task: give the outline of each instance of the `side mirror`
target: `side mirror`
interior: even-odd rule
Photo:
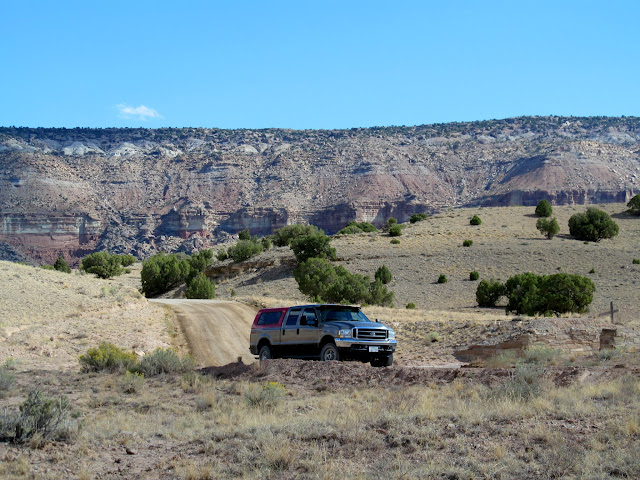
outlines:
[[[375,321],[377,323],[381,323],[380,319],[376,318]]]
[[[309,326],[313,326],[314,327],[318,325],[318,320],[314,318],[310,319],[307,319],[307,323],[305,323]]]

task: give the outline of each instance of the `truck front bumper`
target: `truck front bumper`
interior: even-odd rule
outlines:
[[[367,353],[376,354],[390,354],[394,352],[397,344],[396,340],[371,340],[347,338],[342,339],[338,338],[335,341],[337,347],[344,352],[362,354]]]

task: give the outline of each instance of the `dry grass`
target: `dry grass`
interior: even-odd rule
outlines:
[[[549,478],[566,477],[599,479],[619,476],[636,479],[640,474],[639,409],[640,382],[634,376],[593,384],[579,382],[569,387],[554,387],[541,375],[539,392],[526,398],[509,395],[498,386],[492,388],[476,382],[458,381],[445,385],[400,387],[385,389],[364,387],[320,393],[314,390],[290,390],[284,385],[285,394],[268,408],[242,399],[249,389],[264,389],[264,381],[256,384],[203,379],[199,392],[184,392],[177,376],[150,380],[142,392],[122,394],[117,387],[120,376],[70,374],[71,380],[86,387],[73,393],[73,406],[82,423],[74,441],[37,450],[16,446],[7,447],[2,470],[10,478],[24,478],[49,469],[47,478],[77,478],[84,472],[100,471],[109,476],[126,467],[128,478],[319,478]],[[28,378],[21,378],[20,393],[27,388]],[[26,448],[30,462],[21,461]],[[68,391],[70,384],[57,387]]]

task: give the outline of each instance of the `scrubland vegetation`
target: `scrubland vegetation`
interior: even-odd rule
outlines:
[[[70,381],[90,387],[60,394],[52,373],[41,377],[51,396],[32,392],[19,408],[9,408],[10,421],[33,426],[33,417],[40,416],[49,420],[47,434],[37,431],[15,444],[7,444],[0,472],[7,479],[28,477],[47,470],[47,478],[62,478],[69,474],[89,478],[126,472],[128,478],[146,477],[150,471],[155,478],[466,478],[635,478],[640,475],[639,406],[640,383],[636,377],[624,376],[600,382],[554,386],[554,376],[544,372],[545,358],[533,358],[484,381],[461,379],[450,382],[368,385],[365,365],[356,369],[350,386],[332,386],[332,381],[315,378],[291,386],[277,367],[257,366],[242,380],[217,380],[199,373],[130,378],[115,374],[70,374]],[[12,389],[10,400],[19,400],[27,390],[27,378],[19,378],[20,385]]]
[[[585,242],[566,235],[569,217],[585,209],[578,207],[553,208],[562,230],[551,243],[538,235],[531,209],[481,209],[482,223],[470,228],[471,212],[449,211],[402,226],[402,243],[389,245],[388,232],[355,232],[330,239],[313,227],[289,226],[267,239],[293,258],[292,243],[326,258],[300,256],[289,272],[314,262],[330,281],[300,280],[300,289],[323,287],[323,292],[299,292],[294,278],[249,271],[238,281],[222,281],[215,289],[219,296],[274,306],[315,297],[327,301],[333,293],[348,301],[346,292],[359,291],[365,304],[396,291],[396,308],[369,306],[365,310],[368,316],[396,323],[402,354],[397,366],[375,370],[358,363],[328,365],[290,360],[198,370],[192,359],[163,342],[180,347],[180,335],[172,321],[148,309],[149,305],[130,285],[140,281],[135,272],[108,279],[21,266],[0,268],[4,289],[0,296],[8,316],[0,322],[1,350],[7,358],[0,368],[0,478],[147,478],[196,479],[219,478],[398,478],[514,478],[640,478],[640,386],[637,353],[609,348],[584,358],[538,345],[516,354],[503,354],[473,368],[413,368],[424,358],[434,358],[452,345],[481,340],[474,332],[487,332],[518,319],[504,311],[538,315],[603,310],[614,294],[621,324],[637,327],[638,235],[627,236],[638,220],[611,213],[620,227],[616,238]],[[213,252],[189,256],[163,255],[146,260],[142,285],[154,293],[166,289],[169,283],[197,288]],[[267,250],[265,239],[242,238]],[[28,313],[17,308],[25,300],[33,305]],[[37,317],[50,308],[53,320]],[[43,285],[56,294],[44,299]],[[464,240],[472,240],[473,248],[460,248]],[[8,360],[10,348],[22,354]]]

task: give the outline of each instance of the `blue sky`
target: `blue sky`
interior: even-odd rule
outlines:
[[[502,118],[523,115],[640,116],[640,1],[462,1],[304,1],[196,1],[0,0],[0,126],[111,127],[327,128],[409,125]]]

